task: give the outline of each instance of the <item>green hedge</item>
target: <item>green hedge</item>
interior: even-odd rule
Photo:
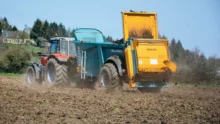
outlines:
[[[22,47],[13,47],[15,48],[10,48],[6,50],[2,51],[1,50],[0,59],[0,73],[22,73],[24,71],[25,67],[27,67],[31,58],[31,54],[30,52],[26,50],[21,48]]]

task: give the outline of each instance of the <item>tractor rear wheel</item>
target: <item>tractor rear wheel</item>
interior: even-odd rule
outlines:
[[[36,79],[36,73],[33,67],[34,66],[29,66],[27,69],[25,77],[26,84],[29,85],[38,85],[42,83],[42,80],[40,79]]]
[[[111,63],[107,63],[101,68],[99,76],[98,81],[96,84],[95,88],[98,89],[103,89],[107,91],[111,91],[117,88],[120,89],[119,86],[120,88],[120,80],[119,75],[115,66]]]
[[[48,86],[49,85],[55,86],[62,85],[67,85],[68,83],[68,77],[67,66],[65,64],[61,64],[57,62],[58,61],[53,58],[52,58],[48,60],[46,67],[46,73],[45,80]]]

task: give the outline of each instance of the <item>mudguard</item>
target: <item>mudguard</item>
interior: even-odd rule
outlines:
[[[51,58],[55,58],[56,59],[60,62],[67,62],[69,58],[70,57],[64,54],[56,53],[55,54],[51,54],[48,58],[48,60]]]
[[[42,65],[38,63],[34,62],[33,62],[28,66],[32,66],[34,68],[36,75],[36,79],[40,79],[41,77],[40,73],[42,70]]]
[[[114,64],[115,65],[120,76],[124,75],[123,74],[122,69],[121,63],[122,64],[121,60],[120,60],[119,56],[112,56],[108,58],[105,62],[106,63],[110,62]]]

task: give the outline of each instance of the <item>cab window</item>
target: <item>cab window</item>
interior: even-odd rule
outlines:
[[[50,50],[50,54],[57,53],[57,43],[59,42],[55,41],[52,41],[51,43]]]

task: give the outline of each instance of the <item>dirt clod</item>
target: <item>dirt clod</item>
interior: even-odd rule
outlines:
[[[41,115],[43,113],[39,111],[35,113],[37,114],[35,115]]]
[[[79,116],[75,118],[80,119],[82,118]]]

